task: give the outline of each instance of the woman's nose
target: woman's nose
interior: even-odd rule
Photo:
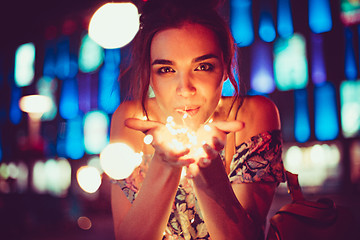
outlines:
[[[194,86],[190,76],[186,75],[184,75],[179,77],[179,82],[176,91],[177,95],[184,97],[189,97],[195,95],[196,91],[196,90],[195,86]]]

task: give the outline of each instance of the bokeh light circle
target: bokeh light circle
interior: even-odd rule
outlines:
[[[90,21],[89,26],[89,37],[102,47],[108,49],[120,48],[128,44],[135,36],[139,29],[139,15],[137,7],[131,3],[106,3],[97,10],[93,15]]]
[[[127,145],[123,143],[113,143],[106,146],[103,150],[100,155],[100,162],[101,166],[106,174],[110,177],[117,180],[119,179],[123,179],[127,178],[140,163],[142,159],[142,155],[134,152],[134,150]]]

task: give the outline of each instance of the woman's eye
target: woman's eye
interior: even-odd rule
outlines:
[[[196,71],[210,71],[214,69],[214,66],[212,64],[206,63],[202,63],[204,64],[200,64],[195,70]]]
[[[167,73],[174,72],[174,70],[170,67],[162,67],[160,68],[159,68],[157,72],[161,74],[163,73]]]

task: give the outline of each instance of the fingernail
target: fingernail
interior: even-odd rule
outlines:
[[[205,168],[209,166],[211,162],[212,161],[208,158],[202,158],[200,161],[200,162],[199,166],[203,168]]]
[[[203,146],[208,150],[212,149],[211,148],[209,144],[205,143]]]
[[[207,158],[203,158],[202,160],[203,164],[207,164],[206,165],[210,163],[210,160]]]

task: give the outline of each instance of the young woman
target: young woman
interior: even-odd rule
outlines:
[[[144,153],[143,163],[126,179],[115,181],[112,185],[112,207],[116,239],[227,239],[264,239],[264,229],[266,218],[277,184],[285,179],[281,153],[280,121],[276,106],[267,98],[258,96],[240,96],[233,73],[236,66],[234,59],[235,46],[227,25],[215,11],[216,1],[204,0],[148,0],[143,9],[141,17],[141,28],[135,40],[132,69],[133,75],[132,81],[133,89],[138,90],[131,101],[124,101],[113,115],[111,130],[111,143],[120,142],[126,143],[136,151]],[[187,146],[183,149],[172,148],[169,144],[169,137],[166,132],[169,115],[177,126],[185,127],[192,131],[198,131],[206,124],[213,130],[206,134],[209,140],[201,146],[205,154],[194,158]],[[229,78],[237,92],[234,97],[221,97],[223,82]],[[152,145],[145,145],[144,140],[145,135],[153,135]],[[155,97],[148,98],[149,86],[153,89]],[[181,177],[182,169],[187,171],[186,177]],[[119,155],[119,161],[127,161]]]

